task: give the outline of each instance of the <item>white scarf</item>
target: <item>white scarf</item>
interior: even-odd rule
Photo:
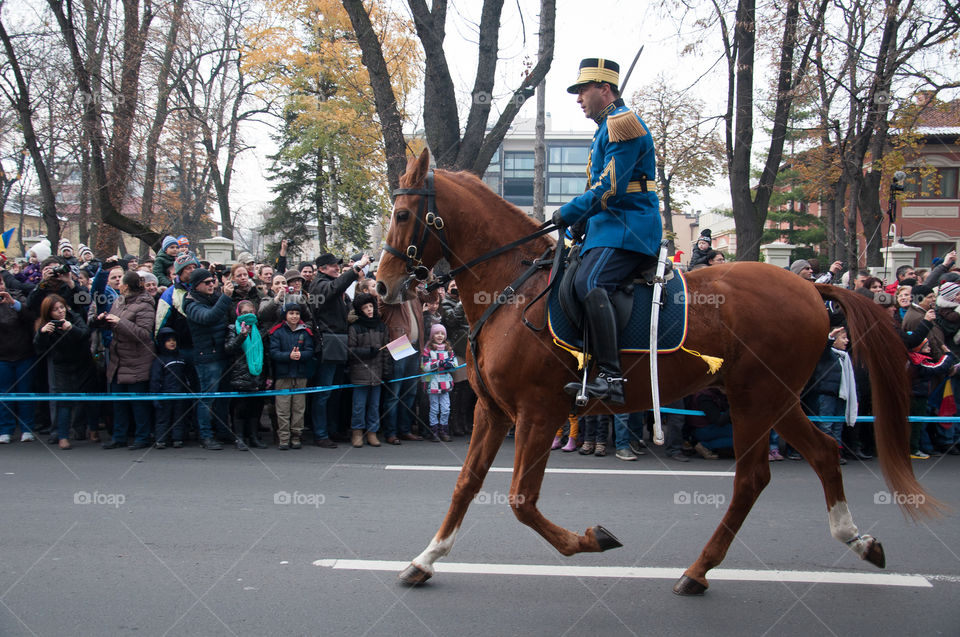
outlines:
[[[839,391],[839,398],[845,401],[845,419],[847,426],[855,426],[858,413],[858,405],[856,387],[854,372],[849,355],[846,351],[832,348],[838,358],[841,369],[841,379]]]

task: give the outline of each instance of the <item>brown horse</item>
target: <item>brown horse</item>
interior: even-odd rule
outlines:
[[[913,475],[908,446],[906,352],[888,317],[874,303],[846,290],[811,283],[778,267],[746,262],[700,269],[688,275],[689,297],[724,301],[690,306],[686,348],[725,359],[718,373],[712,375],[702,359],[684,350],[660,356],[660,392],[665,404],[711,385],[724,386],[730,404],[736,459],[734,489],[728,510],[702,552],[673,587],[677,594],[702,594],[708,586],[706,572],[720,564],[754,502],[769,481],[768,436],[772,427],[800,452],[820,478],[825,495],[831,535],[878,568],[886,565],[883,550],[877,539],[859,533],[846,504],[835,442],[811,423],[801,409],[799,396],[826,345],[829,322],[823,299],[835,300],[844,310],[854,353],[866,364],[871,380],[878,454],[888,488],[902,495],[897,502],[922,503],[903,510],[911,516],[936,515],[939,504],[928,495]],[[507,303],[492,314],[478,335],[478,359],[467,358],[470,381],[478,396],[472,441],[443,523],[427,547],[399,577],[406,584],[420,584],[432,576],[434,562],[449,553],[470,502],[475,497],[511,425],[515,425],[516,455],[509,501],[517,518],[540,534],[563,555],[608,550],[621,544],[600,525],[579,535],[550,522],[536,506],[554,434],[571,409],[573,400],[561,391],[565,383],[578,379],[574,357],[555,346],[546,330],[537,333],[521,324],[522,303]],[[410,159],[397,196],[378,273],[378,292],[388,303],[414,297],[414,277],[445,255],[454,269],[498,247],[538,230],[529,216],[496,195],[474,175],[437,170],[430,178],[427,151]],[[556,243],[545,235],[475,265],[456,276],[466,316],[474,326],[490,303],[535,259]],[[623,367],[628,380],[627,403],[614,411],[626,413],[649,409],[652,404],[647,355],[623,355]],[[538,272],[516,291],[516,299],[531,299],[547,285],[547,272]],[[528,309],[526,317],[535,325],[543,324],[546,304],[542,300]],[[592,401],[585,413],[612,413],[608,406]]]

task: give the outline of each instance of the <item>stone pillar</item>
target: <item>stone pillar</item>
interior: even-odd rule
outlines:
[[[234,241],[221,236],[218,236],[198,241],[202,248],[204,258],[211,263],[221,263],[225,264],[233,261],[233,251],[235,247]]]
[[[922,248],[911,246],[898,242],[886,248],[880,248],[883,255],[883,267],[876,269],[875,275],[883,280],[887,283],[893,282],[896,278],[896,272],[899,267],[905,265],[914,267],[917,256],[921,251]]]
[[[761,253],[764,257],[765,262],[782,268],[789,268],[791,261],[791,253],[797,246],[780,242],[775,242],[760,246]]]

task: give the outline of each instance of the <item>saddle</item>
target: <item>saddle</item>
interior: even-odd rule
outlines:
[[[559,304],[571,325],[581,333],[584,328],[582,305],[574,290],[574,281],[582,260],[579,244],[569,249],[565,265],[562,259],[555,258],[550,278],[551,282],[559,272],[561,276],[556,292]],[[656,262],[651,266],[636,270],[619,283],[615,291],[611,296],[611,302],[615,310],[618,332],[622,332],[629,323],[634,310],[634,292],[638,286],[652,286],[655,281],[657,266]],[[670,281],[674,276],[672,262],[667,261],[664,273],[664,281]]]
[[[573,246],[564,258],[560,249],[555,253],[550,276],[547,316],[547,323],[556,343],[563,348],[577,352],[583,351],[584,313],[582,306],[574,291],[574,278],[581,261],[579,246]],[[621,352],[642,353],[649,351],[650,318],[656,264],[634,272],[618,285],[611,298],[615,311]],[[670,352],[679,349],[685,340],[687,319],[687,297],[686,282],[682,274],[668,267],[664,275],[666,283],[662,297],[658,335],[658,352]]]

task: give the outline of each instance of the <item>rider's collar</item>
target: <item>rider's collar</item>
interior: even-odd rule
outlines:
[[[599,127],[610,113],[621,106],[624,106],[624,102],[622,98],[617,98],[603,109],[593,118]]]

